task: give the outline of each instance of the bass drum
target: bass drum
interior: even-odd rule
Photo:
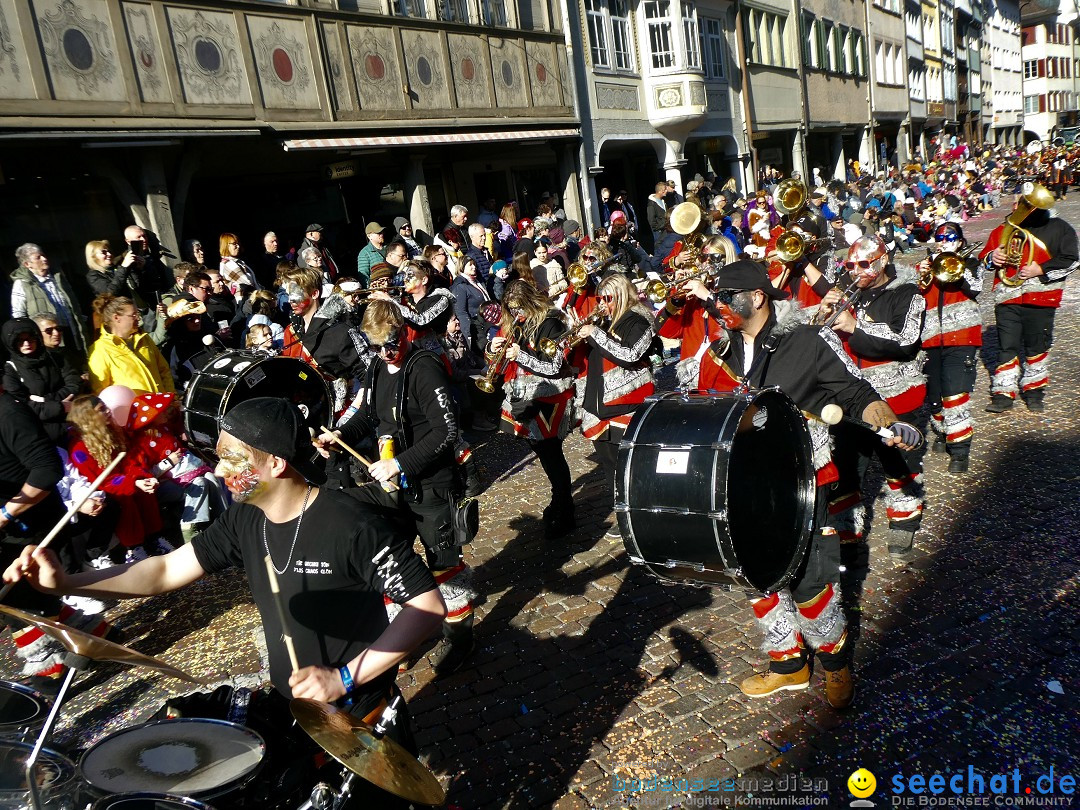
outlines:
[[[33,741],[44,724],[51,708],[51,700],[27,686],[17,682],[0,680],[0,739],[9,739]]]
[[[141,793],[131,793],[127,794],[116,795],[103,798],[93,804],[92,810],[215,810],[210,805],[188,798],[163,794]]]
[[[813,531],[816,481],[811,442],[805,419],[793,402],[776,387],[744,394],[670,393],[649,398],[632,419],[618,452],[615,514],[630,559],[662,579],[712,585],[739,586],[770,593],[786,586],[801,565]]]
[[[264,353],[244,350],[232,350],[214,357],[192,376],[184,396],[184,417],[186,430],[194,449],[206,459],[217,460],[214,451],[220,430],[220,418],[241,401],[259,397],[285,398],[297,405],[305,415],[307,425],[317,430],[332,419],[330,393],[326,381],[310,366],[296,358],[275,356]]]
[[[79,785],[74,763],[66,757],[49,749],[42,749],[35,765],[35,777],[44,810],[75,810]],[[31,810],[34,805],[25,771],[34,746],[30,744],[11,740],[0,741],[0,810]]]

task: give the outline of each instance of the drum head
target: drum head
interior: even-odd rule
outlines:
[[[759,591],[775,591],[792,577],[801,563],[812,531],[814,504],[814,467],[805,419],[786,396],[778,391],[764,391],[757,394],[741,418],[733,440],[728,475],[728,513],[731,538],[737,558],[749,582]]]
[[[215,810],[211,806],[193,799],[177,796],[171,796],[163,794],[141,793],[131,793],[106,797],[94,803],[92,810]]]
[[[316,429],[330,421],[332,400],[326,382],[314,369],[299,359],[288,357],[269,356],[263,353],[247,351],[231,351],[213,358],[193,376],[185,392],[184,403],[185,426],[193,448],[205,459],[216,462],[215,446],[220,432],[220,418],[236,405],[246,400],[259,397],[285,398],[297,405],[305,417],[306,426]]]
[[[50,703],[47,698],[25,685],[9,681],[0,681],[0,738],[15,735],[25,730],[41,726],[49,711]]]
[[[32,744],[11,741],[0,741],[0,806],[7,807],[15,800],[29,797],[25,773],[26,764],[33,750]],[[74,784],[76,772],[74,763],[62,755],[48,749],[42,749],[35,768],[37,782],[44,796],[65,796],[74,791]],[[29,800],[25,804],[29,808]]]
[[[94,788],[111,793],[137,792],[210,797],[224,793],[241,784],[260,767],[265,753],[265,744],[261,736],[242,726],[218,720],[185,718],[152,722],[114,733],[86,751],[78,765],[83,777]]]
[[[631,421],[619,451],[616,481],[616,514],[630,559],[645,564],[660,578],[724,586],[737,585],[767,592],[782,588],[799,568],[813,529],[815,484],[812,450],[804,416],[782,392],[773,388],[746,396],[731,394],[667,394],[648,400]]]

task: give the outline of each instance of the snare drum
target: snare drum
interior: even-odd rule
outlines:
[[[163,794],[141,793],[130,793],[119,795],[109,796],[101,799],[93,804],[92,810],[215,810],[210,805],[188,798]]]
[[[75,765],[71,760],[52,750],[43,749],[39,755],[35,771],[40,794],[46,810],[75,810],[78,787]],[[25,766],[33,750],[33,744],[4,739],[0,744],[0,810],[31,810],[32,798],[26,781]]]
[[[713,585],[734,585],[769,593],[784,587],[798,571],[813,533],[816,483],[811,441],[805,419],[793,402],[776,387],[744,394],[672,393],[649,397],[631,420],[618,452],[615,514],[630,560],[663,579]]]
[[[0,679],[0,739],[13,739],[26,741],[35,739],[43,725],[51,707],[49,699],[23,684]]]
[[[326,383],[317,371],[299,359],[269,355],[261,352],[234,349],[214,357],[194,374],[186,390],[183,403],[185,427],[193,448],[205,456],[213,454],[220,430],[220,419],[233,407],[243,401],[258,397],[285,398],[297,405],[305,416],[307,426],[317,429],[332,420],[330,392]]]
[[[221,797],[241,791],[262,766],[266,748],[263,738],[252,730],[227,721],[195,718],[180,718],[150,722],[119,731],[103,739],[84,753],[79,763],[80,775],[98,794],[153,793],[205,798]]]

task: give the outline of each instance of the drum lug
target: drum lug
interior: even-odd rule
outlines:
[[[614,511],[617,513],[627,513],[630,511],[627,503],[623,502],[616,502],[614,506]]]
[[[725,523],[729,522],[728,521],[728,514],[726,509],[722,510],[716,511],[709,513],[709,517],[714,520]]]
[[[704,564],[695,562],[675,560],[670,559],[663,563],[664,567],[669,568],[673,568],[678,567],[691,569],[699,573],[704,572],[705,568]]]
[[[631,564],[638,565],[644,565],[646,561],[643,558],[631,555],[627,555]]]

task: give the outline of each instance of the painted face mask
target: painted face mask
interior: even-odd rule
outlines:
[[[750,291],[722,290],[717,293],[717,304],[720,314],[725,326],[728,330],[737,331],[750,317],[752,313],[751,295]]]
[[[289,302],[294,312],[301,313],[306,311],[310,303],[310,298],[307,293],[294,282],[289,281],[285,286],[285,290],[287,294]]]
[[[408,341],[402,332],[399,330],[390,333],[385,341],[378,349],[379,356],[389,365],[395,365],[401,362],[407,352],[409,345]]]

